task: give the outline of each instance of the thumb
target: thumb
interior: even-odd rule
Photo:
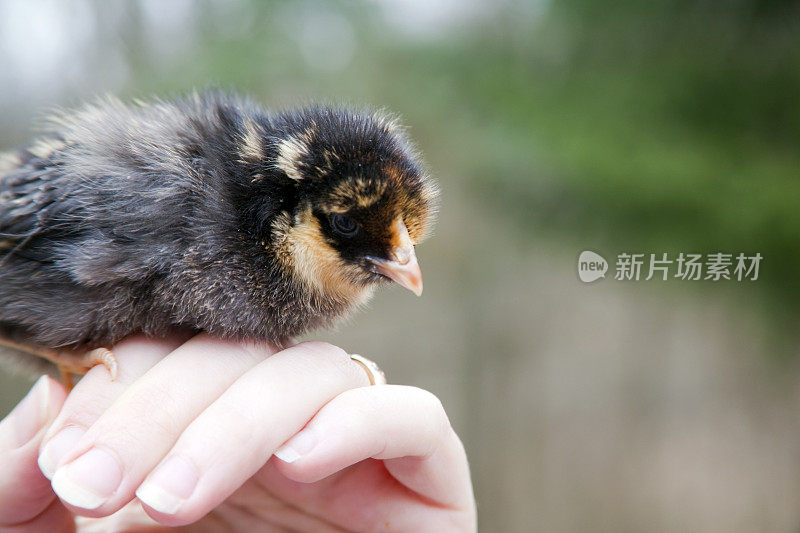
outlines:
[[[66,510],[56,502],[50,483],[42,474],[37,463],[39,447],[45,431],[60,409],[66,397],[66,393],[62,386],[47,376],[42,376],[8,416],[0,422],[0,528],[25,524],[23,529],[42,530],[39,526],[44,526],[48,529],[63,529],[64,520],[72,521]],[[61,512],[55,507],[54,503],[60,507]]]

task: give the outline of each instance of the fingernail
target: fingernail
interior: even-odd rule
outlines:
[[[172,456],[155,470],[139,488],[135,494],[141,502],[158,512],[166,514],[174,514],[183,502],[191,496],[198,482],[198,476],[192,465],[185,459],[179,456]]]
[[[49,402],[50,386],[46,376],[41,376],[28,393],[13,410],[8,417],[12,430],[12,444],[14,448],[20,448],[29,442],[45,424],[49,417]]]
[[[70,463],[58,468],[52,479],[52,487],[61,500],[73,506],[89,510],[98,508],[114,494],[122,479],[122,472],[116,459],[108,452],[99,448],[92,448]]]
[[[71,451],[85,432],[85,430],[76,426],[67,426],[45,443],[40,452],[38,459],[39,468],[48,479],[52,479],[56,469],[62,457],[67,453]]]
[[[317,439],[313,432],[310,428],[306,428],[293,437],[282,446],[274,452],[274,455],[286,463],[291,463],[308,454],[317,445]]]

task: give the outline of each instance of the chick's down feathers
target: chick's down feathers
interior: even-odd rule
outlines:
[[[422,280],[413,247],[430,231],[438,194],[397,122],[377,114],[325,107],[309,107],[294,111],[268,112],[248,100],[217,91],[170,101],[158,100],[127,105],[110,98],[50,118],[47,132],[25,149],[0,155],[0,337],[17,343],[59,350],[75,350],[109,346],[134,331],[159,336],[179,326],[226,338],[282,341],[336,321],[367,300],[375,286],[391,279],[419,294]]]

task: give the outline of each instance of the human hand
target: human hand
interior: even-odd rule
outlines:
[[[279,352],[265,345],[225,342],[202,334],[185,342],[178,338],[160,341],[134,336],[113,348],[119,365],[118,379],[112,383],[102,366],[91,370],[66,399],[62,387],[51,380],[39,381],[30,394],[0,426],[0,525],[18,530],[71,530],[77,521],[78,527],[128,531],[192,524],[191,529],[241,531],[470,531],[475,529],[474,502],[464,450],[436,397],[419,389],[394,385],[369,387],[366,373],[341,350],[325,343],[303,343]],[[36,466],[37,450],[42,442],[38,463],[53,483],[60,501]]]

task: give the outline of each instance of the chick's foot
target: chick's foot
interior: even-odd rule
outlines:
[[[117,378],[118,368],[116,359],[112,351],[103,347],[84,351],[60,350],[29,345],[0,337],[0,345],[4,346],[42,358],[56,365],[60,373],[61,381],[69,391],[73,385],[72,375],[83,375],[95,366],[102,365],[108,370],[112,381]]]
[[[112,381],[116,380],[118,371],[117,361],[112,351],[103,347],[93,349],[81,353],[77,353],[51,350],[52,353],[41,356],[56,364],[60,372],[62,383],[70,390],[73,384],[72,379],[72,375],[82,375],[88,372],[92,368],[99,365],[104,366],[108,371]]]

